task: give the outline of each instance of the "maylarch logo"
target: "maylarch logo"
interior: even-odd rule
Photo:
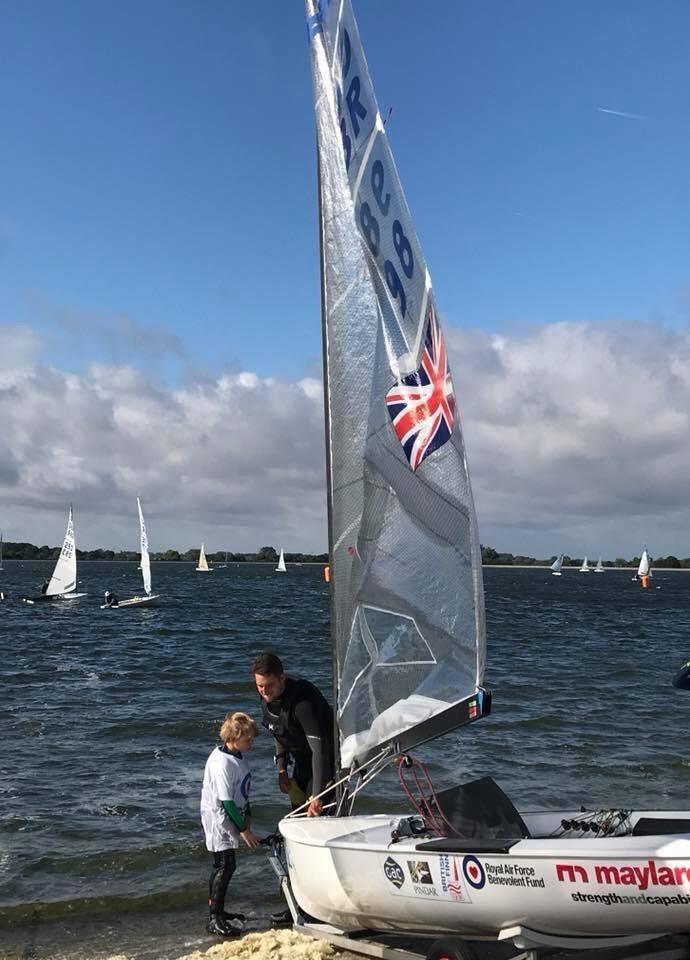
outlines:
[[[402,868],[393,858],[389,856],[383,865],[385,874],[387,878],[396,888],[400,889],[403,885],[405,881],[405,876]]]

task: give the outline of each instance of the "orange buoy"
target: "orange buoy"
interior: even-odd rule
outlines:
[[[640,577],[640,579],[641,585],[643,589],[645,589],[649,587],[649,581],[650,579],[648,575],[644,575]]]
[[[330,583],[330,566],[327,565],[324,567],[323,574],[325,582]]]

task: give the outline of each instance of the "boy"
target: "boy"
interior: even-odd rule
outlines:
[[[222,936],[232,936],[242,932],[243,924],[241,915],[226,913],[224,907],[227,888],[236,866],[235,851],[239,846],[240,838],[251,850],[259,845],[259,840],[249,827],[250,817],[249,795],[251,786],[251,774],[244,755],[250,748],[258,730],[255,722],[245,712],[227,713],[220,730],[222,745],[213,750],[206,763],[201,798],[201,817],[207,848],[213,855],[213,865],[209,885],[209,913],[208,932]]]

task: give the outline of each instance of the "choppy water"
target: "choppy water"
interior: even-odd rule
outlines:
[[[28,606],[12,601],[0,605],[0,934],[21,922],[107,913],[136,916],[152,909],[204,907],[208,869],[197,813],[201,775],[221,718],[229,708],[260,714],[248,667],[257,649],[277,649],[292,672],[307,676],[328,692],[331,672],[327,589],[316,566],[293,567],[286,576],[276,576],[271,566],[239,565],[199,576],[190,564],[154,564],[154,585],[164,599],[160,608],[101,612],[99,602],[107,586],[123,597],[140,589],[136,564],[82,563],[79,574],[90,598],[72,606]],[[690,574],[657,572],[654,590],[643,592],[624,570],[586,576],[571,571],[556,579],[541,569],[485,569],[489,650],[487,684],[495,692],[493,717],[418,752],[430,765],[438,787],[491,773],[520,806],[537,807],[581,804],[687,806],[690,783],[690,695],[670,687],[671,674],[690,656]],[[258,832],[271,832],[285,807],[276,788],[269,739],[260,736],[250,757],[255,775],[255,825]],[[234,897],[239,909],[279,903],[263,853],[241,858]],[[6,562],[0,585],[13,596],[35,588],[47,572],[44,564]],[[398,789],[390,780],[375,784],[367,806],[405,809]]]

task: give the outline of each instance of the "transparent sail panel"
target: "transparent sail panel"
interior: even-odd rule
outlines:
[[[77,577],[76,552],[72,510],[70,509],[66,531],[61,552],[45,594],[52,596],[75,591],[77,584]]]
[[[139,498],[137,498],[140,526],[141,567],[144,589],[147,595],[151,593],[151,573],[149,553],[148,542],[144,518]]]
[[[401,187],[378,110],[349,0],[306,2],[311,45],[319,156],[330,469],[332,569],[335,615],[337,701],[342,763],[345,767],[392,738],[473,695],[483,676],[485,651],[484,618],[479,541],[459,417],[461,381],[453,380],[427,268]],[[419,130],[419,149],[428,150],[429,131]]]

